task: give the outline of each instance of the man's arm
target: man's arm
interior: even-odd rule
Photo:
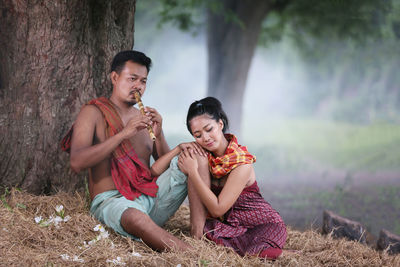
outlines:
[[[103,118],[99,109],[92,105],[87,105],[80,112],[74,126],[71,144],[70,163],[72,170],[78,173],[82,170],[97,164],[110,155],[113,150],[117,147],[122,140],[121,135],[115,135],[104,142],[99,144],[93,145],[96,127]]]
[[[163,131],[161,131],[161,132],[154,142],[153,153],[152,153],[154,160],[157,160],[164,155],[170,151],[170,148],[167,143],[165,137],[163,133]]]
[[[149,107],[145,107],[145,111],[151,119],[152,123],[153,130],[156,136],[156,139],[154,143],[152,155],[155,160],[162,156],[170,151],[170,148],[167,143],[162,129],[162,118],[161,116],[156,109]]]
[[[79,172],[84,169],[94,166],[111,155],[111,154],[120,143],[125,139],[133,137],[138,131],[145,128],[151,121],[145,116],[139,116],[136,118],[130,120],[122,131],[100,143],[93,145],[93,141],[95,136],[96,127],[102,122],[103,118],[100,110],[96,107],[91,105],[87,105],[80,112],[74,126],[71,144],[70,163],[71,167],[75,172]]]
[[[169,166],[172,159],[181,152],[181,150],[179,146],[178,146],[166,153],[162,156],[157,159],[152,165],[150,169],[152,176],[158,176],[162,174]]]

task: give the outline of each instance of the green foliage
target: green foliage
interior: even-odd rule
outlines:
[[[4,192],[0,197],[1,200],[4,207],[5,207],[10,211],[12,212],[13,211],[12,207],[8,204],[7,199],[7,198],[10,194],[10,192],[7,187],[4,190]]]
[[[381,28],[385,21],[386,16],[391,9],[391,1],[387,1],[365,0],[361,1],[357,0],[337,1],[300,0],[298,1],[292,1],[291,4],[284,12],[288,12],[283,16],[291,17],[290,23],[299,34],[301,38],[303,33],[307,32],[314,36],[319,37],[324,39],[329,38],[337,38],[341,39],[350,38],[356,40],[365,40],[370,37],[381,37]]]
[[[160,16],[160,25],[161,25],[167,22],[171,22],[180,29],[184,31],[187,31],[194,28],[194,27],[198,27],[201,23],[199,20],[199,13],[202,10],[198,10],[203,6],[203,1],[199,0],[161,0],[162,9],[159,14]]]
[[[195,34],[200,28],[206,24],[206,10],[210,10],[211,12],[223,15],[227,22],[235,23],[243,28],[244,26],[242,22],[234,12],[228,8],[224,6],[222,1],[206,0],[161,0],[161,10],[159,13],[160,18],[159,23],[161,25],[170,21],[175,26],[184,31],[194,31]]]
[[[395,20],[394,25],[400,25],[398,21],[397,12],[398,4],[396,1],[386,0],[381,1],[373,0],[365,0],[361,1],[357,0],[331,0],[327,1],[315,0],[271,0],[271,7],[270,11],[266,17],[262,27],[260,40],[262,44],[266,44],[271,41],[280,40],[283,34],[289,34],[300,43],[306,44],[309,37],[313,37],[319,39],[338,39],[342,40],[348,38],[356,40],[364,41],[370,38],[378,38],[383,36],[388,33],[387,20]],[[161,0],[160,20],[160,24],[171,22],[180,29],[187,31],[207,22],[204,20],[206,8],[212,12],[222,14],[226,20],[240,25],[244,27],[242,23],[235,13],[224,5],[223,1],[203,0]],[[399,26],[397,26],[392,29],[400,32]],[[252,1],[247,0],[248,4],[253,5]]]
[[[209,265],[210,261],[209,260],[199,259],[199,261],[198,266],[202,266],[207,267]]]

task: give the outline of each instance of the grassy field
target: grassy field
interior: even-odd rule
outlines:
[[[282,172],[291,172],[308,171],[315,167],[343,169],[354,171],[368,171],[372,172],[386,170],[400,170],[400,129],[400,125],[384,124],[358,125],[328,121],[306,120],[281,120],[262,124],[256,130],[245,124],[243,138],[250,151],[257,155],[263,163],[256,167],[261,172],[275,171]]]

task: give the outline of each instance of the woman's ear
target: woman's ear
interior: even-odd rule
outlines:
[[[224,123],[221,118],[220,120],[219,118],[218,125],[219,125],[221,130],[225,129],[224,128]]]

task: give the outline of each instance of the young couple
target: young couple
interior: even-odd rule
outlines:
[[[196,238],[205,237],[223,246],[231,247],[240,255],[253,255],[265,258],[274,259],[280,255],[287,236],[285,224],[280,216],[260,195],[252,163],[256,160],[244,146],[238,145],[235,135],[224,133],[228,127],[228,120],[218,100],[210,97],[192,103],[187,114],[187,128],[194,138],[195,142],[181,144],[171,150],[166,142],[162,129],[162,118],[155,108],[146,107],[143,115],[136,106],[136,100],[134,94],[137,90],[142,96],[145,91],[147,78],[152,60],[141,52],[129,50],[120,52],[114,57],[111,67],[112,94],[110,98],[101,97],[93,100],[83,106],[73,126],[63,141],[63,149],[70,152],[70,167],[76,172],[89,168],[89,190],[92,201],[90,211],[97,219],[122,235],[141,240],[154,249],[161,250],[172,248],[183,250],[190,248],[188,244],[161,228],[164,224],[175,212],[188,194],[191,217],[191,234]],[[153,143],[147,130],[148,126],[152,126],[156,139]],[[150,168],[150,155],[155,161]]]

